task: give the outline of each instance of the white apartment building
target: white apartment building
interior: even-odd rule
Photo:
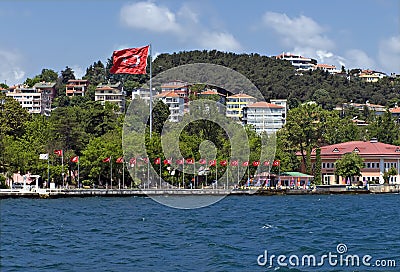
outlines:
[[[300,71],[313,70],[315,65],[317,64],[317,60],[311,58],[307,58],[302,56],[283,52],[283,53],[275,57],[277,59],[285,60],[290,61],[297,71]]]
[[[165,103],[169,108],[170,112],[169,118],[168,120],[172,122],[178,122],[182,119],[184,112],[184,98],[180,96],[172,91],[168,92],[163,92],[155,96],[155,99],[159,99]]]
[[[286,122],[286,100],[284,104],[283,101],[285,100],[280,100],[276,102],[281,102],[281,105],[276,104],[272,103],[262,102],[257,102],[253,104],[247,106],[243,108],[243,116],[242,120],[244,125],[248,124],[254,126],[257,133],[265,132],[269,134],[276,132],[283,127]]]
[[[112,103],[118,105],[120,112],[124,112],[126,99],[125,98],[125,93],[122,89],[122,84],[119,82],[115,84],[100,84],[96,87],[95,94],[95,101],[100,101],[103,106],[106,102]]]
[[[15,85],[17,86],[12,86],[6,94],[7,97],[11,97],[18,101],[22,108],[26,109],[29,113],[33,114],[37,114],[50,115],[51,107],[51,103],[53,98],[53,94],[49,91],[44,91],[41,89],[36,89],[35,87],[31,88],[25,85]],[[53,83],[49,83],[54,87]]]
[[[144,100],[147,104],[149,104],[150,98],[150,89],[140,88],[139,88],[132,91],[132,100],[135,99],[140,99]],[[153,89],[152,93],[152,97],[154,97],[157,95],[157,91]]]

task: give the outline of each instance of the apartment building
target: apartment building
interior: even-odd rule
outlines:
[[[106,102],[108,102],[114,104],[116,104],[119,108],[121,113],[125,111],[125,105],[126,101],[125,97],[125,93],[122,88],[122,83],[118,82],[114,84],[109,83],[107,84],[100,83],[96,88],[95,93],[95,101],[100,101],[103,106]]]
[[[243,93],[239,93],[231,96],[226,97],[226,116],[234,119],[240,121],[240,120],[243,116],[243,115],[242,111],[244,107],[254,103],[256,102],[256,98],[253,97],[249,95]]]
[[[144,100],[147,104],[149,104],[150,98],[150,89],[142,88],[137,88],[132,91],[132,100],[135,99],[140,99]],[[157,94],[157,91],[153,89],[152,91],[152,95],[153,99]]]
[[[267,132],[268,134],[275,133],[285,125],[286,121],[286,100],[276,100],[281,103],[279,104],[264,102],[257,102],[243,107],[243,114],[242,121],[244,125],[252,125],[255,129],[257,133]]]
[[[163,92],[155,96],[155,99],[158,99],[162,101],[169,107],[170,113],[169,118],[168,120],[172,122],[178,122],[182,119],[184,112],[184,98],[180,96],[173,91],[168,91],[170,92]]]
[[[65,88],[66,88],[66,95],[70,97],[75,96],[84,96],[85,92],[86,92],[89,85],[89,84],[88,80],[77,79],[69,80],[68,81]]]

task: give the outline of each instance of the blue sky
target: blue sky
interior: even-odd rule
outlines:
[[[299,53],[304,56],[316,58],[319,63],[335,64],[338,68],[344,64],[346,69],[357,68],[378,70],[389,74],[393,72],[400,73],[400,0],[346,0],[324,1],[317,0],[297,1],[281,0],[277,1],[267,0],[231,1],[225,0],[182,1],[174,0],[135,1],[77,0],[65,1],[3,0],[0,4],[0,30],[2,37],[0,44],[0,82],[5,82],[9,85],[21,83],[27,78],[40,74],[43,67],[59,72],[69,65],[75,72],[77,79],[83,76],[87,67],[100,59],[104,64],[114,50],[130,47],[138,47],[151,43],[153,55],[198,49],[212,49],[240,53],[257,53],[268,56],[277,55],[283,52]]]

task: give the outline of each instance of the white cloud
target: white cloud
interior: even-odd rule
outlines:
[[[312,19],[308,17],[302,15],[296,18],[290,18],[285,14],[278,13],[272,12],[266,12],[263,17],[263,21],[264,25],[273,29],[277,33],[281,36],[282,42],[287,46],[295,46],[301,48],[313,48],[329,50],[333,49],[334,43],[328,38],[324,35],[325,29]]]
[[[121,22],[125,25],[129,27],[148,30],[158,32],[167,32],[171,31],[175,32],[180,30],[180,26],[176,22],[176,15],[167,8],[166,7],[158,6],[151,2],[138,2],[136,3],[130,4],[123,6],[121,10],[120,15]]]
[[[381,67],[386,70],[387,73],[395,72],[396,73],[400,73],[400,35],[396,35],[398,36],[393,36],[388,38],[381,41],[379,45],[379,53],[378,51],[379,60]]]
[[[22,57],[18,52],[14,51],[9,51],[1,49],[0,50],[0,80],[2,83],[6,82],[6,84],[10,86],[19,83],[23,83],[20,81],[22,81],[26,73],[25,72],[20,66],[21,60],[22,62]]]
[[[198,38],[198,43],[202,46],[208,49],[215,49],[223,51],[225,50],[228,51],[234,51],[240,49],[241,47],[238,41],[232,35],[228,33],[216,32],[203,32]]]
[[[75,78],[80,79],[85,75],[86,72],[87,71],[78,65],[73,65],[72,67],[71,65],[71,69],[75,72],[74,73]]]
[[[137,2],[137,3],[126,5],[121,9],[120,16],[121,22],[128,27],[132,28],[148,30],[152,32],[162,33],[166,33],[174,35],[180,43],[186,45],[195,43],[196,46],[200,46],[207,49],[215,49],[225,51],[233,51],[241,48],[240,44],[231,33],[225,31],[211,30],[200,23],[199,18],[199,14],[192,10],[187,4],[183,4],[176,13],[173,12],[166,7],[160,6],[152,2]]]
[[[350,69],[354,68],[369,69],[374,69],[375,65],[375,61],[371,58],[363,51],[359,49],[351,49],[346,51],[345,55],[346,61],[346,68]]]

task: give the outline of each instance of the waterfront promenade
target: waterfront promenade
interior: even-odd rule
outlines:
[[[317,186],[313,189],[293,188],[257,188],[257,187],[233,189],[229,190],[225,189],[215,189],[211,188],[197,189],[159,189],[155,188],[145,189],[40,189],[34,190],[0,189],[0,198],[54,198],[77,197],[117,197],[140,196],[138,197],[170,195],[181,196],[193,196],[212,195],[216,196],[231,195],[294,195],[317,194],[368,194],[391,193],[400,193],[400,185],[371,185],[367,188],[363,187],[353,187],[342,185],[333,185],[329,186]]]

